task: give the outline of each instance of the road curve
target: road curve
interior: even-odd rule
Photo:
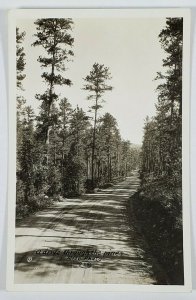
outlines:
[[[131,212],[127,209],[130,196],[136,192],[139,185],[138,173],[134,172],[131,176],[124,181],[107,189],[100,190],[94,194],[88,194],[76,199],[65,199],[61,202],[57,202],[51,207],[44,210],[22,220],[16,229],[15,283],[98,283],[105,284],[109,283],[130,284],[159,284],[159,278],[162,277],[161,272],[155,261],[148,251],[142,236],[140,235],[135,227]]]

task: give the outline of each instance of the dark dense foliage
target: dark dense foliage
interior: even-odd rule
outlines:
[[[166,57],[163,61],[163,65],[165,73],[158,73],[156,80],[160,81],[158,88],[158,102],[156,115],[151,120],[147,117],[144,129],[144,136],[142,150],[141,189],[139,195],[139,199],[134,201],[137,215],[141,222],[143,230],[149,241],[152,249],[161,263],[163,263],[173,284],[178,283],[183,283],[183,249],[182,226],[182,52],[183,30],[183,20],[180,18],[167,18],[166,27],[161,32],[159,36],[160,42],[162,47],[166,53]]]
[[[46,88],[44,93],[38,94],[35,86],[35,101],[40,100],[40,107],[36,115],[23,98],[18,98],[17,113],[17,215],[21,216],[37,210],[51,204],[51,202],[65,197],[71,197],[78,196],[85,192],[92,191],[97,187],[103,187],[129,175],[131,171],[138,166],[140,158],[140,150],[121,138],[116,119],[111,114],[106,113],[99,118],[97,113],[101,108],[103,94],[113,89],[108,83],[111,77],[109,69],[102,64],[95,63],[88,75],[84,79],[84,84],[82,88],[88,92],[87,98],[92,104],[88,115],[79,107],[73,108],[66,97],[61,97],[57,92],[57,86],[71,86],[71,80],[66,77],[66,63],[74,54],[72,49],[74,41],[71,35],[73,21],[69,19],[39,19],[35,22],[36,28],[34,47],[41,47],[42,56],[37,57],[43,71],[42,78]],[[22,81],[25,77],[25,57],[24,50],[21,44],[25,35],[17,30],[17,88],[22,89]]]

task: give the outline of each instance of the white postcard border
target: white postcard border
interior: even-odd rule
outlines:
[[[8,179],[8,230],[7,253],[7,290],[16,291],[109,291],[133,291],[156,292],[191,292],[191,251],[190,228],[190,164],[189,159],[190,137],[189,123],[190,91],[190,9],[170,9],[164,8],[162,9],[29,9],[13,10],[9,12],[9,35],[8,39],[9,43],[9,64],[8,68],[9,72],[9,142]],[[15,103],[16,91],[16,57],[15,53],[16,45],[15,36],[16,20],[19,18],[36,18],[53,17],[90,18],[99,17],[122,18],[126,17],[137,18],[183,17],[183,106],[182,139],[183,143],[182,148],[183,184],[183,235],[184,257],[184,273],[185,283],[183,286],[179,285],[142,285],[120,284],[14,284],[14,265],[15,243],[15,207],[16,185],[16,107]]]

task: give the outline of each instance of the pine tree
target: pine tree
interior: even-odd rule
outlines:
[[[25,57],[24,48],[22,45],[25,36],[25,32],[19,32],[19,28],[17,26],[16,31],[16,83],[18,90],[23,90],[22,83],[22,82],[26,76],[24,73],[26,63],[25,61]],[[25,105],[26,101],[23,96],[19,96],[17,92],[17,99],[16,97],[17,107],[17,173],[20,168],[20,162],[18,158],[18,154],[20,151],[21,146],[22,142],[22,128],[23,130],[22,122],[24,115]]]
[[[26,62],[25,63],[25,58],[24,47],[20,45],[23,43],[24,39],[24,38],[26,34],[25,32],[19,32],[19,28],[17,26],[16,31],[16,71],[17,87],[21,89],[22,89],[22,82],[26,76],[23,72],[25,68]]]
[[[181,161],[181,157],[182,115],[182,52],[183,30],[183,22],[182,18],[168,18],[166,22],[166,28],[162,30],[159,36],[161,45],[167,55],[166,59],[163,60],[163,65],[166,70],[164,74],[158,73],[157,79],[161,80],[163,82],[158,87],[158,97],[157,114],[156,118],[158,125],[160,139],[162,158],[164,166],[164,170],[168,176],[174,176],[174,174],[178,174],[178,178],[180,178]]]
[[[183,36],[183,18],[167,18],[166,26],[159,35],[161,45],[164,50],[167,54],[166,59],[163,59],[163,65],[167,70],[165,75],[158,72],[158,78],[164,79],[165,83],[159,85],[158,90],[160,90],[159,99],[164,101],[164,97],[166,97],[170,103],[170,109],[171,119],[173,113],[176,106],[178,107],[177,111],[180,116],[182,115],[182,58]]]
[[[85,156],[86,140],[86,133],[90,125],[88,119],[83,110],[77,107],[74,111],[71,118],[70,123],[70,148],[67,157],[66,167],[64,181],[64,190],[66,190],[66,193],[70,195],[79,195],[84,191],[84,187],[86,179],[86,169],[87,169]]]
[[[42,113],[44,133],[44,139],[46,143],[48,143],[49,135],[49,129],[51,125],[52,120],[51,115],[51,110],[52,104],[59,98],[54,89],[54,87],[58,85],[64,85],[71,86],[71,80],[66,78],[61,75],[61,73],[66,71],[65,64],[73,54],[72,48],[74,40],[69,32],[72,30],[73,21],[71,19],[53,18],[48,19],[39,19],[35,22],[37,33],[35,34],[36,40],[33,44],[33,46],[39,46],[43,47],[46,53],[46,57],[39,56],[38,60],[42,66],[45,70],[42,75],[42,79],[43,78],[47,85],[47,89],[42,95],[38,94],[35,96],[38,100],[42,101]]]
[[[163,62],[164,72],[158,73],[156,80],[162,82],[157,86],[158,96],[158,102],[156,106],[156,116],[151,119],[146,120],[143,144],[142,155],[143,161],[142,168],[144,183],[149,183],[149,189],[154,186],[153,181],[161,185],[161,193],[165,192],[164,198],[162,196],[163,205],[170,207],[174,215],[179,217],[181,213],[182,169],[181,163],[182,161],[182,51],[183,29],[183,22],[182,18],[168,18],[166,22],[166,26],[159,35],[161,45],[167,55]]]
[[[66,182],[65,175],[66,165],[68,154],[70,147],[70,119],[71,121],[73,111],[71,105],[66,98],[65,98],[60,101],[59,110],[59,126],[60,152],[60,157],[61,165],[60,163],[61,172],[60,170],[61,176],[61,192],[64,196],[66,193],[66,185],[65,180]]]
[[[46,169],[46,175],[42,179],[45,192],[49,196],[57,194],[62,190],[61,181],[61,169],[60,165],[64,165],[60,156],[64,155],[59,134],[62,130],[60,123],[60,112],[56,103],[56,102],[60,100],[59,96],[55,90],[56,86],[71,86],[71,80],[64,77],[64,74],[66,70],[66,62],[68,62],[73,55],[72,47],[74,40],[71,34],[73,23],[72,19],[52,18],[49,19],[38,19],[35,23],[37,32],[35,35],[36,39],[32,46],[39,46],[43,48],[45,52],[45,55],[39,56],[38,61],[44,70],[42,76],[47,86],[46,91],[42,94],[36,94],[36,98],[41,102],[39,115],[37,116],[36,135],[39,140],[42,156],[41,160]]]
[[[24,73],[25,67],[25,57],[24,48],[22,45],[25,36],[25,32],[20,33],[19,28],[16,28],[16,77],[17,95],[16,99],[17,115],[17,142],[16,165],[16,172],[17,180],[16,184],[17,194],[17,212],[21,210],[21,208],[24,203],[25,196],[24,191],[24,180],[21,179],[22,171],[22,164],[24,163],[22,159],[21,158],[21,153],[23,149],[24,127],[24,121],[26,110],[25,104],[26,104],[24,97],[18,94],[19,91],[23,90],[22,82],[26,76]]]
[[[118,136],[118,132],[116,119],[111,115],[112,114],[107,113],[101,118],[101,123],[99,131],[99,135],[101,140],[101,146],[99,150],[102,154],[102,159],[104,159],[105,163],[105,177],[106,175],[107,173],[107,177],[104,178],[107,182],[111,182],[113,177],[113,173],[115,175],[114,164],[116,157],[116,152],[115,154],[116,148],[116,139]],[[101,161],[99,161],[99,166],[101,163]]]
[[[168,274],[173,283],[171,284],[184,284],[183,271],[183,248],[182,213],[182,112],[182,57],[183,35],[183,18],[167,18],[165,28],[160,32],[159,37],[161,45],[165,52],[166,57],[163,61],[163,72],[157,74],[156,80],[160,81],[157,88],[158,94],[158,102],[156,106],[156,115],[151,120],[147,118],[144,130],[144,134],[142,150],[142,171],[141,175],[142,181],[138,207],[141,212],[141,218],[146,219],[145,224],[143,229],[150,242],[152,249],[159,260],[164,264]]]
[[[19,179],[22,181],[22,188],[24,191],[24,203],[28,204],[30,200],[30,198],[34,193],[34,148],[35,144],[34,137],[34,130],[33,125],[34,117],[34,113],[31,107],[27,106],[25,109],[25,115],[23,121],[22,142],[20,149],[19,155],[20,165]]]
[[[107,84],[107,81],[111,79],[111,75],[108,68],[103,65],[96,63],[95,63],[92,68],[89,75],[86,76],[84,80],[86,82],[83,88],[84,90],[89,91],[89,95],[87,99],[89,100],[93,100],[94,104],[90,107],[94,112],[94,123],[93,127],[92,148],[91,169],[92,188],[93,186],[94,188],[94,163],[95,157],[96,139],[97,117],[98,110],[102,108],[103,98],[102,99],[103,95],[106,91],[111,91],[112,87],[111,86]]]

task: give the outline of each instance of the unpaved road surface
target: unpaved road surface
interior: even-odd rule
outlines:
[[[15,283],[99,283],[103,284],[108,283],[151,284],[159,284],[158,281],[162,276],[161,271],[147,249],[144,240],[135,227],[132,213],[128,206],[130,196],[136,192],[139,185],[139,180],[136,171],[132,176],[108,189],[100,190],[94,194],[85,195],[77,199],[65,199],[61,202],[57,202],[53,206],[24,219],[17,225],[16,232]]]

